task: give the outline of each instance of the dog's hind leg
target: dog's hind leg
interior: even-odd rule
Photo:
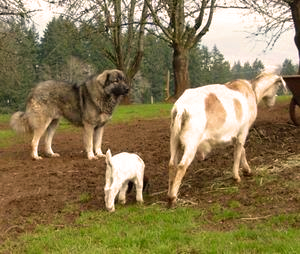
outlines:
[[[94,148],[96,156],[101,157],[105,157],[105,156],[102,152],[101,145],[102,147],[102,140],[104,131],[104,127],[103,126],[101,127],[96,127],[94,131]]]
[[[52,157],[58,157],[61,156],[57,153],[54,153],[52,149],[52,143],[53,137],[59,122],[59,119],[53,119],[52,121],[47,128],[46,132],[45,141],[45,150],[46,154]]]
[[[35,127],[34,130],[33,138],[31,144],[32,150],[31,155],[33,159],[38,160],[42,159],[42,157],[38,155],[38,147],[40,139],[46,130],[51,121],[51,118],[50,120],[45,122],[46,123],[38,127],[40,128]]]

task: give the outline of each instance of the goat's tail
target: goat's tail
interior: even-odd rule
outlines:
[[[19,111],[15,113],[11,116],[10,123],[10,127],[14,130],[19,133],[28,133],[32,132],[32,128],[30,125],[27,114],[24,112]]]
[[[188,119],[189,117],[188,113],[185,108],[175,106],[172,110],[171,115],[171,132],[173,136],[174,137],[178,138],[183,128],[185,123]]]

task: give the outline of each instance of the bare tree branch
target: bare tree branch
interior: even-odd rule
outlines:
[[[289,30],[293,29],[293,19],[291,14],[291,10],[288,3],[294,2],[294,0],[261,0],[257,1],[253,0],[236,0],[237,4],[242,4],[242,7],[249,10],[249,13],[253,13],[258,14],[262,17],[263,21],[259,24],[256,32],[251,35],[256,36],[264,36],[267,40],[267,48],[272,48],[276,43],[282,34]]]
[[[146,4],[143,0],[73,0],[75,1],[61,0],[58,1],[54,0],[56,5],[60,5],[65,6],[67,15],[78,22],[84,21],[93,24],[97,24],[102,23],[105,33],[108,40],[110,40],[112,47],[102,49],[105,56],[114,63],[117,68],[123,70],[126,74],[130,82],[139,69],[144,51],[144,32],[148,15],[148,8]],[[101,32],[98,30],[94,32]]]
[[[0,20],[3,22],[8,23],[12,18],[16,19],[29,18],[31,13],[38,11],[36,10],[28,10],[25,8],[22,0],[0,0]]]

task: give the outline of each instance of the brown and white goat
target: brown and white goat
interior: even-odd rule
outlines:
[[[263,73],[251,82],[244,80],[237,80],[221,85],[209,85],[192,89],[187,89],[176,102],[173,107],[171,113],[171,124],[170,151],[171,153],[169,165],[169,187],[168,192],[169,206],[176,204],[177,194],[182,180],[188,167],[193,160],[198,150],[203,160],[213,147],[219,145],[234,144],[234,153],[233,176],[237,183],[241,181],[238,171],[240,166],[250,174],[251,170],[247,162],[244,146],[249,129],[256,119],[258,103],[263,100],[267,106],[274,106],[276,93],[281,84],[286,87],[282,77],[272,74]],[[181,160],[178,160],[183,149]]]

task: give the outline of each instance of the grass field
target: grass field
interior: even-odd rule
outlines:
[[[116,213],[110,214],[105,211],[89,211],[81,213],[75,222],[68,225],[64,220],[66,214],[80,209],[75,205],[66,207],[50,225],[38,225],[33,232],[20,235],[17,239],[9,239],[0,246],[0,253],[146,253],[255,253],[283,253],[292,254],[300,253],[300,229],[294,225],[299,225],[300,214],[283,214],[261,218],[243,218],[239,211],[239,203],[234,201],[226,208],[212,204],[209,211],[198,208],[188,207],[179,207],[175,209],[166,209],[164,205],[156,204],[146,206],[128,205],[124,207],[117,204]],[[116,110],[111,124],[122,122],[128,122],[140,119],[164,118],[168,117],[172,104],[157,104],[155,105],[141,105],[121,106]],[[14,141],[14,134],[8,129],[0,130],[0,147],[11,145]],[[234,220],[232,228],[223,230],[214,229],[214,225],[227,220]],[[64,121],[60,127],[60,131],[72,131],[70,125]],[[0,116],[0,124],[9,122],[9,116]],[[84,194],[80,200],[84,202],[90,197]]]
[[[172,104],[160,103],[162,104],[157,104],[149,105],[151,104],[131,105],[122,105],[117,108],[114,113],[112,119],[108,124],[113,124],[123,122],[128,122],[133,121],[139,119],[146,119],[165,118],[169,117],[171,108],[172,108]],[[16,142],[16,136],[15,132],[11,130],[8,126],[10,115],[6,114],[4,115],[0,115],[0,124],[6,125],[8,127],[0,129],[0,147],[4,147],[12,145]],[[80,131],[81,129],[72,125],[66,120],[61,120],[58,131]]]
[[[5,242],[0,249],[0,253],[155,253],[159,254],[164,253],[278,253],[295,254],[300,252],[300,230],[291,226],[300,215],[283,215],[255,221],[250,227],[242,223],[232,230],[228,231],[206,230],[207,219],[204,211],[194,208],[182,207],[171,211],[156,205],[145,207],[127,206],[118,208],[114,215],[103,211],[83,213],[77,221],[72,225],[61,228],[63,215],[57,217],[57,221],[53,225],[40,226],[32,233],[23,235],[17,239]],[[216,211],[216,218],[230,216]]]

